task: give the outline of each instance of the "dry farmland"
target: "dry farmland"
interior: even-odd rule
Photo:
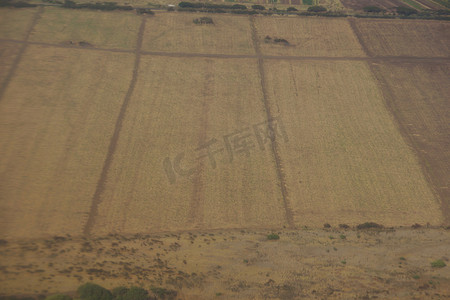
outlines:
[[[213,14],[214,24],[194,24],[193,19],[205,15],[194,13],[160,12],[153,16],[140,16],[130,12],[102,12],[42,7],[34,9],[0,9],[0,256],[0,294],[34,294],[75,290],[77,283],[97,280],[109,287],[118,284],[160,285],[178,289],[187,300],[223,292],[231,297],[288,298],[306,296],[355,298],[370,294],[426,297],[429,289],[441,296],[449,296],[450,268],[428,270],[431,258],[447,258],[450,241],[444,226],[450,225],[449,63],[450,23],[441,21],[384,20],[305,17],[255,17]],[[369,221],[396,228],[359,235],[359,231],[348,229]],[[415,244],[416,232],[398,228],[416,223],[430,227],[419,232],[423,248]],[[329,273],[355,287],[355,278],[362,278],[357,289],[337,288]],[[267,243],[266,234],[274,231],[282,236],[277,247]],[[371,289],[374,278],[391,285],[384,291]],[[307,267],[315,266],[315,254],[320,252],[320,269],[310,274]],[[408,260],[399,272],[397,259],[401,256]],[[277,250],[289,260],[272,260]],[[383,255],[384,242],[396,254]],[[127,273],[119,266],[119,258],[127,262]],[[331,223],[332,229],[322,230],[323,224]],[[67,259],[76,267],[76,275],[67,263]],[[411,278],[415,274],[424,274],[420,280]],[[375,244],[380,254],[369,251]],[[414,288],[413,295],[404,291]],[[428,283],[432,279],[442,285]]]
[[[368,55],[373,56],[386,56],[441,57],[449,58],[450,48],[450,43],[449,26],[448,22],[428,21],[419,21],[379,20],[379,21],[356,19],[355,24],[356,32],[360,34],[361,41],[365,46]]]

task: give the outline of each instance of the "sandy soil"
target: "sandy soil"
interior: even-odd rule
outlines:
[[[343,229],[336,226],[329,229],[270,230],[225,230],[125,236],[111,235],[88,239],[68,236],[26,241],[2,240],[0,254],[3,258],[0,268],[0,290],[3,295],[20,293],[34,295],[61,292],[73,293],[82,282],[93,281],[107,288],[123,285],[137,285],[149,289],[153,286],[177,291],[177,299],[211,299],[219,296],[224,299],[290,299],[306,297],[320,299],[367,299],[371,298],[396,299],[450,298],[450,267],[432,268],[431,262],[438,259],[448,261],[450,254],[450,231],[442,228],[401,228],[382,230],[365,230]],[[268,240],[266,235],[272,232],[279,233],[280,240]]]

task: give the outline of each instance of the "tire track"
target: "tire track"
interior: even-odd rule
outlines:
[[[139,30],[136,49],[135,50],[135,59],[132,77],[129,87],[123,102],[115,125],[114,132],[111,138],[107,154],[104,163],[100,177],[97,184],[95,192],[92,199],[91,206],[88,216],[88,218],[83,230],[83,235],[90,235],[95,224],[95,220],[98,215],[98,207],[102,201],[101,196],[104,192],[107,176],[112,163],[113,158],[117,145],[125,114],[136,84],[140,62],[141,54],[141,50],[146,21],[146,17],[144,15]]]
[[[190,224],[194,224],[194,227],[202,228],[203,216],[203,210],[202,210],[204,199],[204,175],[205,165],[204,160],[199,160],[193,180],[193,191],[191,197],[191,205],[188,218]],[[204,96],[202,107],[200,126],[198,141],[199,149],[203,146],[207,144],[207,133],[209,117],[209,103],[214,95],[214,69],[212,60],[207,60],[206,63],[207,64],[206,68],[203,92]]]
[[[270,132],[275,132],[271,120],[274,120],[270,107],[268,97],[263,60],[263,56],[262,56],[255,23],[255,16],[250,16],[250,22],[252,34],[252,38],[253,44],[257,57],[258,73],[259,71],[261,87],[263,95],[263,103]],[[290,228],[294,228],[295,226],[293,217],[293,213],[288,199],[288,192],[287,192],[285,175],[283,172],[281,157],[280,157],[278,149],[278,144],[276,138],[276,134],[272,134],[270,139],[271,143],[271,148],[275,163],[275,167],[281,191],[285,213],[286,220]]]
[[[16,57],[13,62],[12,66],[11,67],[0,88],[0,103],[2,100],[5,92],[11,80],[15,74],[17,68],[26,49],[28,45],[28,40],[42,13],[44,9],[43,7],[40,7],[34,15],[31,23],[26,32],[23,45],[21,47]]]
[[[362,34],[359,30],[357,26],[355,18],[348,18],[348,21],[352,30],[358,41],[361,47],[365,54],[369,57],[374,57],[373,53],[371,52],[365,43],[363,39]]]

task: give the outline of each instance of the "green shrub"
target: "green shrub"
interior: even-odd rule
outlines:
[[[151,9],[145,8],[137,8],[136,10],[137,14],[143,14],[154,15],[154,13]]]
[[[127,289],[125,293],[118,297],[113,300],[146,300],[149,298],[148,293],[145,289],[138,287],[132,287],[129,289]]]
[[[252,9],[257,10],[265,10],[265,7],[261,5],[252,5],[252,7],[251,5]]]
[[[197,18],[192,21],[196,24],[214,24],[213,19],[210,17],[200,17],[202,18]]]
[[[121,286],[114,288],[112,291],[112,295],[115,300],[122,299],[121,297],[125,295],[128,291],[129,289],[123,286]]]
[[[382,229],[383,227],[384,226],[373,222],[365,222],[367,223],[359,224],[357,227],[358,230],[365,229],[372,229],[370,228],[378,229]]]
[[[309,7],[307,11],[310,12],[320,13],[321,12],[325,12],[328,10],[325,7],[321,6],[313,6]]]
[[[412,15],[413,14],[417,14],[418,11],[415,9],[403,6],[398,6],[400,7],[396,7],[396,11],[399,15],[408,16]]]
[[[44,299],[46,300],[72,300],[72,298],[70,296],[57,294],[57,295],[48,296],[48,297]]]
[[[276,240],[280,239],[279,235],[274,233],[270,234],[267,236],[268,241],[269,240]]]
[[[169,290],[164,288],[158,287],[151,287],[150,290],[158,297],[164,299],[173,299],[177,296],[177,292],[173,290]]]
[[[81,300],[112,300],[113,298],[112,293],[108,290],[104,288],[99,285],[92,283],[87,283],[80,286],[77,291]]]
[[[0,7],[9,7],[22,8],[31,7],[35,7],[38,5],[28,3],[23,1],[17,1],[17,2],[10,0],[1,0],[0,3]]]
[[[431,266],[434,268],[442,268],[446,266],[445,262],[442,260],[441,259],[431,262]]]
[[[294,7],[288,7],[287,10],[289,12],[295,12],[299,10]]]
[[[363,6],[363,11],[370,13],[383,13],[387,11],[379,7],[375,6],[365,6],[364,8]]]
[[[233,5],[229,8],[234,9],[240,9],[245,10],[248,8],[244,5],[240,4],[235,4]]]

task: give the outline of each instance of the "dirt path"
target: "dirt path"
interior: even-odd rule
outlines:
[[[43,11],[43,7],[40,7],[34,15],[31,23],[26,32],[24,40],[15,59],[14,60],[12,65],[8,73],[1,86],[0,87],[0,101],[1,101],[6,90],[8,86],[16,71],[17,67],[21,60],[22,56],[26,49],[28,45],[28,40]]]
[[[86,235],[90,235],[95,224],[95,219],[98,214],[98,207],[102,201],[101,196],[104,190],[108,173],[112,163],[113,156],[115,152],[126,111],[128,106],[136,84],[140,62],[142,43],[146,20],[146,16],[143,16],[138,35],[137,44],[135,52],[135,60],[132,77],[131,81],[116,122],[114,132],[111,138],[108,150],[101,174],[97,184],[96,190],[93,197],[87,221],[82,232]]]
[[[164,52],[140,51],[140,55],[147,55],[169,57],[202,58],[213,58],[236,59],[257,59],[260,57],[264,60],[268,59],[277,60],[302,60],[325,61],[375,61],[404,62],[437,63],[450,61],[450,57],[429,57],[407,56],[380,56],[360,57],[344,56],[340,57],[326,56],[295,56],[257,55],[245,55],[223,54],[194,53],[182,52]],[[26,41],[10,39],[0,39],[0,42],[36,45],[51,47],[92,51],[101,51],[119,53],[136,53],[136,50],[122,49],[114,49],[91,47],[84,47],[72,45],[55,44],[42,42]],[[349,22],[353,22],[356,20],[349,20]],[[366,53],[369,50],[365,49]]]
[[[215,77],[214,72],[214,62],[211,60],[207,60],[203,88],[203,93],[204,97],[202,105],[202,109],[200,117],[200,130],[198,136],[198,145],[199,149],[208,143],[207,137],[209,118],[210,103],[214,94]],[[193,189],[190,202],[189,220],[189,224],[193,224],[196,227],[202,228],[203,218],[204,191],[205,171],[205,160],[199,160],[196,169],[193,179]]]
[[[251,16],[250,21],[252,33],[252,39],[254,48],[258,58],[257,64],[260,77],[262,93],[263,93],[263,99],[264,107],[270,132],[273,133],[270,140],[271,144],[272,153],[274,158],[276,171],[280,187],[283,200],[283,204],[285,212],[286,220],[290,228],[294,228],[295,227],[292,210],[288,198],[288,192],[287,192],[285,175],[283,172],[282,162],[281,158],[279,154],[275,131],[273,127],[272,120],[274,120],[269,103],[267,89],[267,85],[265,77],[264,65],[263,58],[261,51],[256,28],[253,16]]]

